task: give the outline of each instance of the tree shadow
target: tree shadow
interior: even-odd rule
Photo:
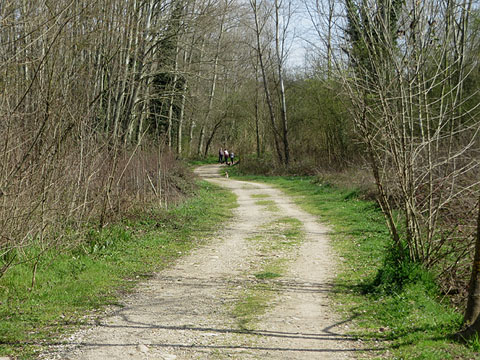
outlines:
[[[113,329],[126,329],[178,331],[192,331],[216,336],[221,335],[236,334],[255,337],[286,339],[315,340],[323,343],[326,341],[339,342],[348,342],[354,345],[347,345],[339,347],[310,347],[302,347],[247,345],[242,341],[234,341],[238,343],[225,344],[222,340],[220,344],[207,344],[195,343],[191,344],[164,342],[152,342],[147,344],[150,348],[193,349],[246,350],[276,352],[328,353],[346,353],[376,351],[387,350],[381,347],[369,348],[358,342],[359,338],[355,336],[340,334],[332,329],[353,321],[355,317],[332,324],[326,327],[319,333],[310,333],[279,331],[258,328],[250,330],[241,330],[233,328],[204,327],[200,326],[184,325],[174,326],[134,321],[124,314],[129,308],[125,307],[110,316],[121,316],[123,324],[118,325],[103,323],[96,326],[100,328]],[[93,348],[108,347],[135,347],[141,342],[130,342],[124,343],[76,341],[42,341],[41,345],[53,347],[69,345],[76,348],[81,347]],[[13,342],[3,341],[0,345],[6,345],[14,347],[20,347],[30,345],[40,345],[34,341],[17,341]]]

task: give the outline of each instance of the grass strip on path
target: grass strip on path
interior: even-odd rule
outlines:
[[[71,332],[87,318],[85,314],[94,312],[109,304],[115,304],[123,292],[131,290],[137,281],[146,278],[170,264],[175,259],[187,253],[196,246],[202,243],[216,231],[218,223],[236,206],[236,198],[231,192],[202,181],[195,195],[178,206],[168,210],[158,209],[145,213],[136,215],[130,220],[110,226],[100,231],[93,227],[88,233],[87,238],[72,250],[59,254],[54,250],[45,252],[38,265],[35,288],[30,290],[32,274],[31,265],[18,265],[12,268],[0,281],[0,355],[8,355],[20,359],[29,359],[44,346],[57,341],[61,334]]]
[[[301,228],[302,223],[298,220],[293,218],[285,217],[273,221],[263,226],[261,233],[247,239],[256,248],[261,259],[255,262],[255,265],[248,270],[252,283],[246,282],[247,286],[241,290],[239,298],[234,305],[232,311],[240,330],[250,331],[254,330],[260,317],[267,311],[272,300],[281,289],[274,281],[275,280],[282,277],[287,271],[289,261],[294,258],[295,249],[297,249],[304,238],[304,234]]]
[[[358,336],[369,347],[376,347],[380,352],[365,353],[365,358],[418,359],[480,359],[478,341],[474,341],[466,346],[451,341],[447,338],[458,329],[463,315],[450,305],[447,298],[440,296],[435,290],[430,279],[419,279],[397,291],[385,292],[369,291],[378,272],[382,269],[387,248],[390,244],[390,238],[382,213],[375,203],[358,199],[358,191],[354,189],[340,189],[330,185],[316,182],[313,177],[284,177],[238,176],[233,171],[229,174],[243,180],[265,182],[278,187],[294,198],[298,205],[330,226],[332,243],[337,253],[340,272],[336,279],[336,291],[332,296],[337,308],[348,320],[347,325],[351,334]]]

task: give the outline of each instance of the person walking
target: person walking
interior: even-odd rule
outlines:
[[[223,163],[223,161],[224,153],[222,148],[220,148],[219,151],[219,163]]]
[[[228,166],[229,164],[229,153],[227,149],[224,150],[224,156],[225,162]]]
[[[230,154],[230,162],[232,166],[234,163],[234,156],[235,156],[233,151],[231,151]]]

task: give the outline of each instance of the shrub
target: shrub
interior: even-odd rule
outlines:
[[[387,249],[387,253],[382,266],[378,271],[372,283],[366,286],[366,291],[376,294],[383,294],[398,293],[408,286],[413,285],[422,287],[425,293],[434,297],[438,292],[438,288],[433,274],[424,268],[420,263],[412,261],[408,255],[406,246],[399,248],[394,245]]]

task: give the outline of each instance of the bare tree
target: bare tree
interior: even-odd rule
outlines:
[[[474,41],[468,29],[472,1],[377,1],[373,2],[347,0],[345,4],[345,15],[348,22],[346,33],[349,40],[348,49],[349,63],[341,69],[343,82],[353,105],[352,114],[358,131],[365,146],[378,189],[379,199],[395,244],[402,251],[404,238],[406,245],[405,256],[428,267],[435,266],[444,261],[449,253],[459,250],[455,230],[459,224],[447,215],[459,199],[470,193],[479,183],[475,175],[479,165],[474,148],[477,143],[480,129],[477,113],[477,104],[468,106],[468,99],[476,93],[466,93],[464,84],[479,60],[466,51],[468,42]],[[395,216],[394,207],[401,209],[401,217]],[[405,234],[401,229],[400,221],[404,222]]]
[[[326,62],[327,75],[327,79],[330,79],[332,75],[334,60],[334,56],[333,52],[336,48],[340,39],[338,32],[340,28],[339,22],[341,21],[340,10],[342,6],[341,2],[333,0],[316,0],[311,2],[305,1],[305,6],[312,26],[316,35],[316,39],[320,39],[320,44],[306,39],[307,43],[317,51]]]
[[[266,100],[269,111],[274,143],[279,162],[288,166],[290,161],[289,135],[285,83],[284,77],[285,69],[285,62],[287,58],[287,35],[289,31],[289,26],[293,11],[292,8],[292,2],[283,0],[275,0],[271,6],[264,2],[257,3],[257,0],[250,0],[250,6],[253,12],[254,30],[256,41],[256,51],[262,76]],[[273,56],[270,60],[273,67],[270,69],[267,60],[269,51],[273,52]],[[269,31],[272,24],[273,30],[271,44]],[[272,92],[272,89],[278,97],[278,104]],[[280,125],[276,124],[280,120]],[[273,77],[273,81],[269,79]]]

